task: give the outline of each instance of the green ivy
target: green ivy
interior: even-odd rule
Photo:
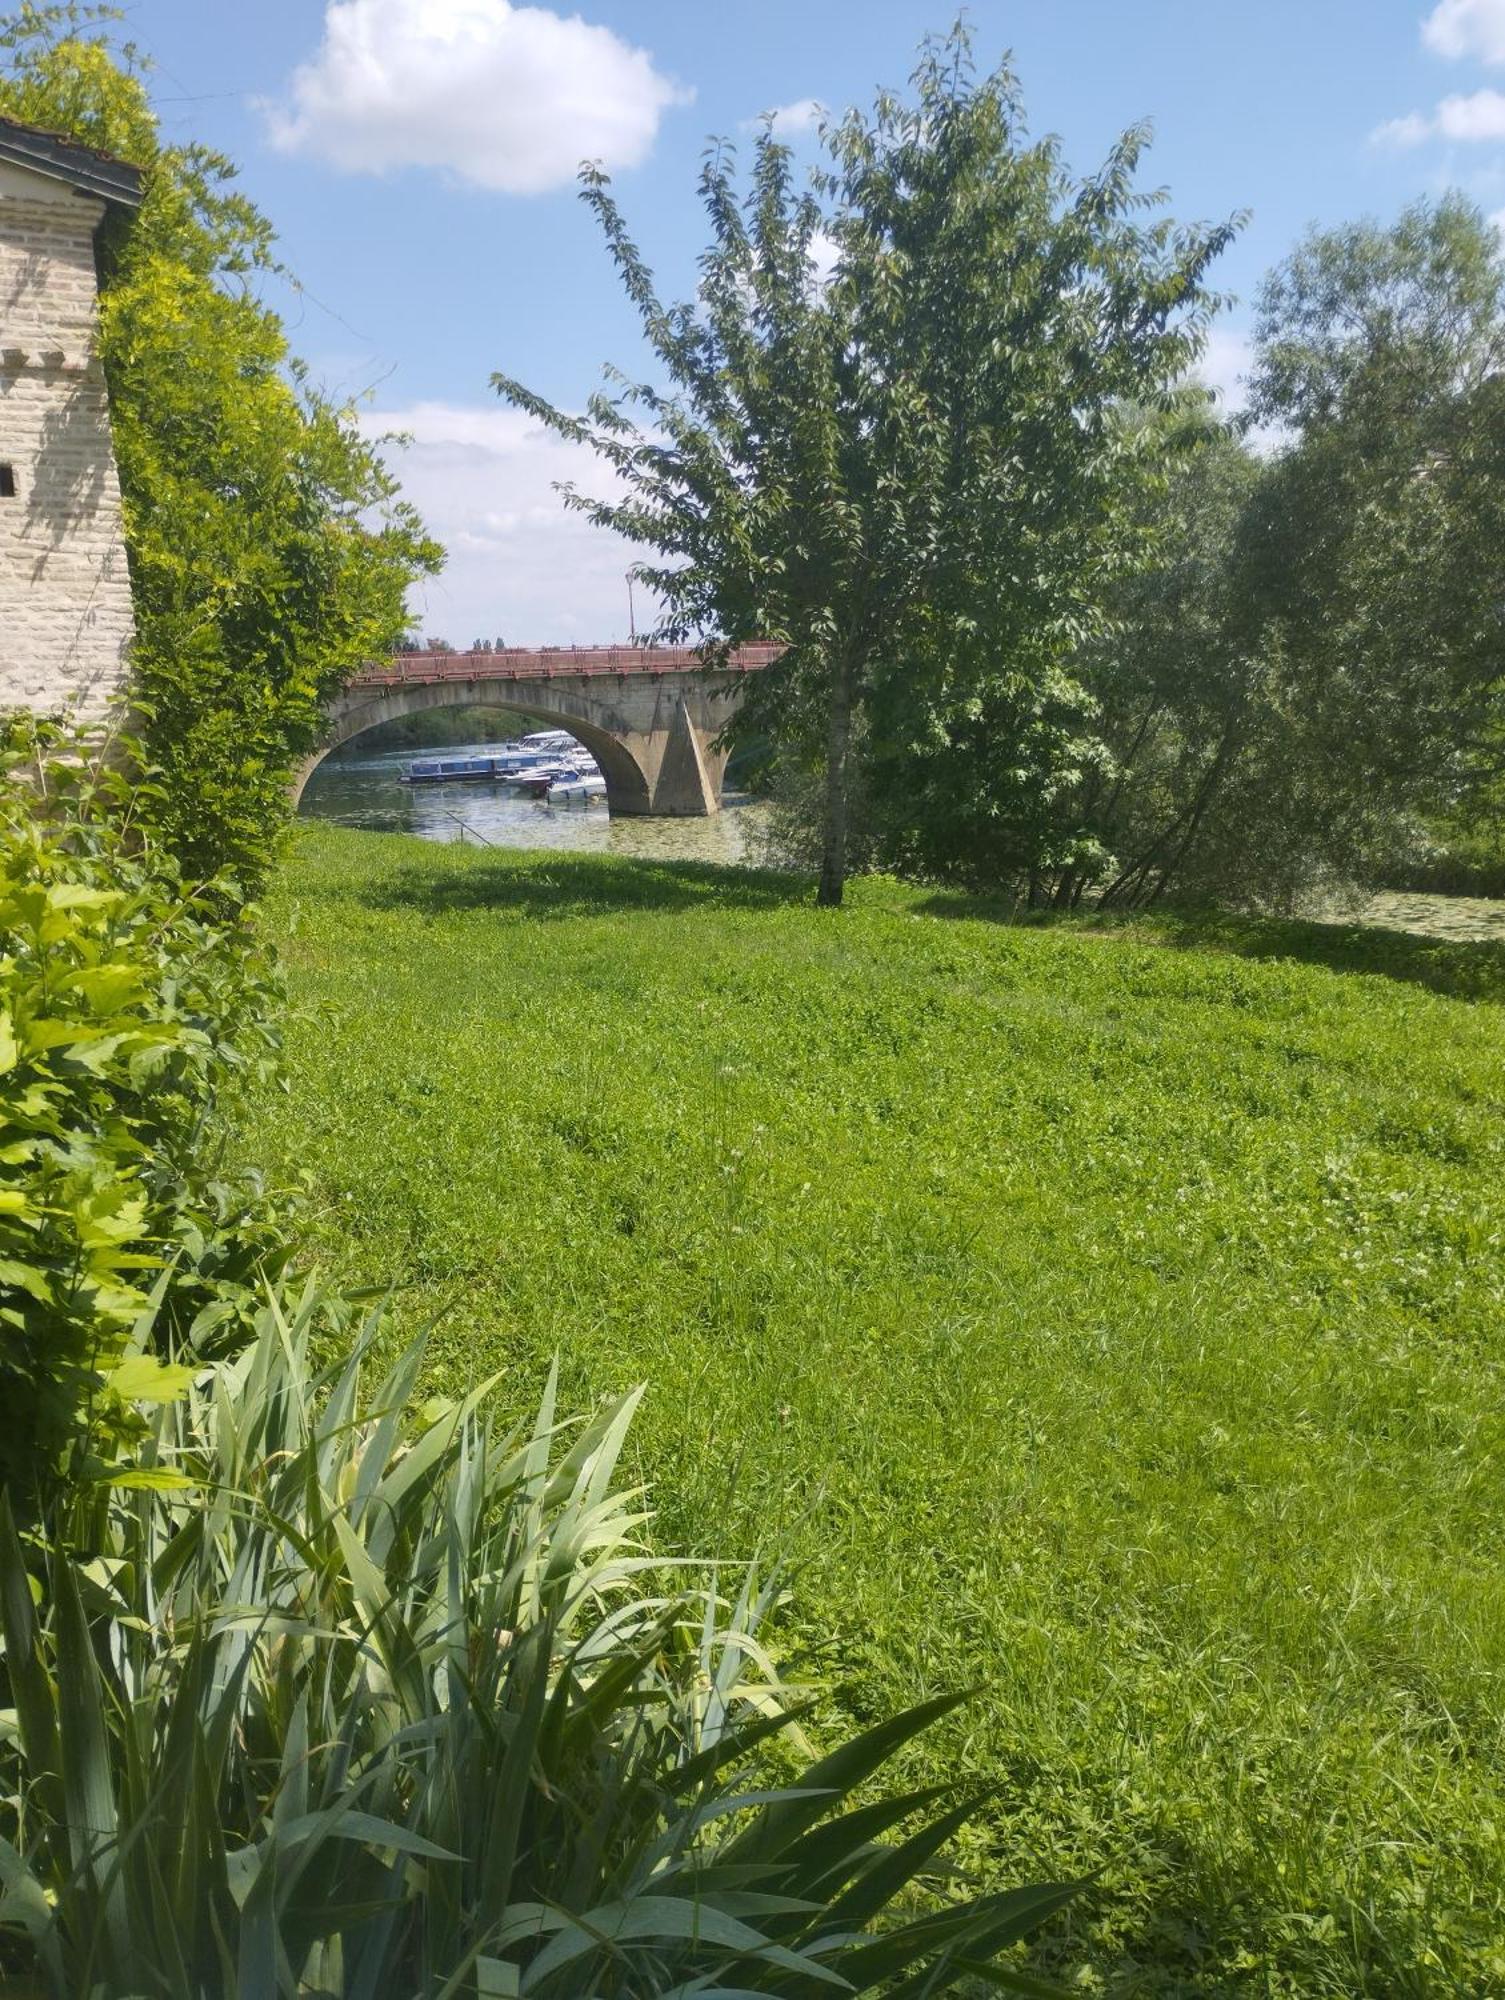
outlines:
[[[164,836],[189,872],[207,876],[228,865],[252,891],[264,880],[288,814],[290,775],[321,737],[325,703],[364,661],[390,651],[405,631],[407,585],[443,560],[347,408],[312,387],[259,289],[282,272],[270,223],[236,188],[233,163],[201,146],[164,145],[143,81],[141,57],[96,28],[113,10],[60,5],[0,15],[0,113],[52,128],[143,168],[142,207],[103,230],[99,346],[109,386],[137,627],[132,686],[149,752],[165,780],[153,808]]]

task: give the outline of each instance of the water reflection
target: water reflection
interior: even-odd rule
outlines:
[[[737,794],[727,793],[720,816],[676,819],[610,816],[604,800],[562,806],[526,798],[500,781],[404,784],[401,777],[415,757],[484,755],[496,749],[492,743],[444,745],[440,751],[397,750],[331,757],[318,767],[305,788],[300,813],[371,831],[401,832],[440,842],[469,841],[519,849],[554,848],[657,859],[685,859],[732,864],[752,859],[750,838],[763,809]]]

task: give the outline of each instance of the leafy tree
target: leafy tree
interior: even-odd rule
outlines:
[[[747,740],[766,735],[823,779],[821,901],[841,900],[855,761],[870,761],[871,788],[893,852],[911,865],[946,874],[1069,855],[1075,835],[1057,823],[1063,781],[1086,757],[1087,705],[1066,664],[1093,619],[1103,582],[1135,555],[1124,495],[1149,469],[1150,433],[1121,424],[1118,405],[1159,393],[1194,360],[1213,301],[1202,281],[1230,228],[1182,230],[1137,216],[1153,199],[1134,188],[1146,132],[1127,132],[1095,176],[1071,181],[1054,140],[1028,141],[1012,71],[975,79],[964,29],[923,50],[910,102],[883,92],[869,118],[854,111],[825,133],[828,162],[804,190],[770,125],[756,141],[748,195],[739,200],[732,149],[713,145],[699,183],[713,233],[694,302],[665,306],[599,170],[583,181],[667,387],[610,380],[576,419],[502,374],[499,393],[610,462],[627,490],[620,500],[568,497],[596,520],[657,552],[640,570],[665,606],[658,636],[720,648],[761,636],[788,650],[749,686],[733,731]]]
[[[135,162],[146,171],[141,211],[106,241],[99,343],[109,384],[137,621],[134,679],[149,754],[162,773],[162,827],[189,872],[205,877],[228,863],[250,884],[263,872],[284,816],[290,767],[318,740],[323,704],[364,660],[391,649],[405,631],[405,588],[442,559],[350,417],[314,390],[290,354],[279,318],[255,296],[255,280],[277,269],[271,225],[235,188],[232,164],[202,147],[163,144],[133,47],[109,42],[109,10],[25,6],[0,23],[0,111]]]
[[[1256,417],[1286,426],[1291,438],[1263,485],[1243,539],[1244,582],[1271,649],[1282,657],[1290,710],[1316,764],[1381,797],[1392,815],[1414,810],[1466,812],[1470,798],[1486,796],[1505,766],[1505,279],[1495,231],[1470,202],[1451,196],[1412,207],[1390,229],[1366,222],[1312,235],[1268,280],[1261,299],[1253,404]]]
[[[1091,886],[1110,904],[1153,902],[1205,855],[1214,838],[1229,780],[1246,756],[1259,705],[1260,675],[1248,652],[1233,558],[1240,522],[1259,477],[1259,464],[1228,429],[1213,422],[1203,405],[1196,448],[1179,457],[1168,479],[1140,496],[1139,523],[1155,549],[1154,561],[1121,580],[1108,596],[1109,625],[1079,653],[1074,669],[1097,705],[1097,727],[1106,753],[1084,777],[1076,808],[1096,850],[1110,864],[1096,879],[1084,868],[1061,868],[1047,884],[1052,902],[1073,906]]]
[[[1502,279],[1492,232],[1466,201],[1413,207],[1390,229],[1367,222],[1311,236],[1265,284],[1259,317],[1254,415],[1278,426],[1276,449],[1257,459],[1218,427],[1142,505],[1143,526],[1161,552],[1152,570],[1127,577],[1110,593],[1108,630],[1084,651],[1077,670],[1096,700],[1110,762],[1083,782],[1082,816],[1115,865],[1100,887],[1104,903],[1138,905],[1172,894],[1289,906],[1317,883],[1371,880],[1414,842],[1418,815],[1459,832],[1488,823],[1505,741],[1501,710],[1502,504]],[[1057,901],[1077,900],[1084,879],[1064,869],[1051,882]]]
[[[1290,655],[1266,626],[1248,587],[1244,546],[1275,472],[1203,407],[1196,449],[1176,456],[1167,482],[1142,494],[1138,515],[1156,554],[1151,566],[1122,578],[1106,599],[1106,627],[1081,653],[1074,668],[1096,702],[1105,760],[1087,774],[1075,807],[1099,852],[1112,860],[1098,876],[1067,867],[1046,878],[1041,898],[1072,907],[1090,890],[1105,907],[1140,907],[1172,895],[1288,907],[1320,876],[1352,879],[1373,849],[1386,809],[1370,787],[1328,767],[1326,747],[1305,728]]]

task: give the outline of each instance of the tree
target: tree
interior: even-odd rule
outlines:
[[[1456,195],[1411,207],[1390,229],[1368,222],[1312,234],[1268,280],[1260,300],[1253,414],[1289,433],[1244,535],[1245,586],[1264,628],[1264,645],[1283,656],[1292,709],[1316,757],[1382,797],[1390,812],[1461,810],[1505,771],[1505,288],[1497,234],[1473,204]]]
[[[1204,407],[1192,413],[1199,435],[1195,448],[1173,458],[1169,479],[1141,495],[1139,520],[1156,554],[1152,565],[1121,579],[1107,596],[1105,628],[1080,652],[1075,670],[1097,705],[1097,727],[1106,755],[1086,776],[1074,808],[1107,866],[1093,878],[1078,869],[1060,869],[1044,884],[1045,897],[1062,907],[1075,906],[1089,890],[1103,907],[1144,907],[1170,896],[1289,907],[1321,876],[1352,879],[1372,850],[1380,803],[1371,789],[1331,763],[1325,746],[1305,728],[1291,657],[1264,623],[1248,588],[1246,543],[1275,472]]]
[[[204,148],[163,145],[133,50],[94,30],[109,10],[26,6],[0,25],[0,111],[133,161],[145,170],[141,211],[105,241],[99,341],[109,387],[137,623],[133,678],[148,754],[160,770],[163,831],[189,872],[201,877],[228,863],[254,888],[286,814],[289,770],[319,737],[324,703],[366,659],[390,650],[404,634],[406,586],[443,559],[346,410],[319,396],[290,355],[279,319],[254,294],[256,278],[276,269],[272,228],[234,188],[232,164]]]
[[[1440,817],[1456,829],[1486,816],[1505,761],[1502,685],[1505,591],[1505,404],[1502,400],[1502,279],[1493,232],[1468,203],[1452,198],[1409,210],[1389,229],[1368,222],[1311,235],[1264,285],[1257,336],[1253,415],[1278,427],[1276,448],[1256,457],[1218,426],[1141,505],[1158,562],[1110,592],[1108,628],[1083,651],[1077,671],[1098,704],[1108,764],[1085,778],[1079,807],[1094,837],[1115,862],[1099,889],[1104,904],[1142,905],[1174,893],[1288,908],[1318,884],[1371,881],[1407,845],[1417,817]],[[1067,871],[1053,878],[1056,900],[1076,901],[1084,884]]]
[[[1136,556],[1123,496],[1150,471],[1149,434],[1120,423],[1118,405],[1161,393],[1195,358],[1214,301],[1202,281],[1233,226],[1195,231],[1135,219],[1149,198],[1133,185],[1147,134],[1127,132],[1095,176],[1071,182],[1054,140],[1028,142],[1011,70],[976,81],[963,29],[922,52],[911,103],[883,92],[868,119],[854,111],[824,134],[828,162],[807,189],[796,188],[791,153],[766,126],[755,145],[749,192],[739,200],[732,148],[712,146],[699,183],[712,230],[695,301],[666,307],[599,170],[582,180],[666,385],[631,384],[614,372],[577,419],[502,374],[497,391],[565,437],[592,446],[619,474],[625,498],[568,500],[657,555],[638,569],[665,607],[657,638],[701,644],[712,666],[730,646],[758,637],[784,643],[783,657],[749,684],[732,733],[774,739],[784,756],[820,773],[823,796],[820,901],[841,900],[855,759],[867,760],[893,846],[916,865],[947,873],[991,824],[1018,826],[994,846],[1020,860],[1061,835],[1038,805],[1076,754],[1083,708],[1066,663],[1093,619],[1103,581]],[[952,814],[948,786],[962,769],[971,811]]]
[[[1079,653],[1074,669],[1096,705],[1097,729],[1106,753],[1085,776],[1075,809],[1105,867],[1094,879],[1084,868],[1061,868],[1048,884],[1050,901],[1072,907],[1094,886],[1106,905],[1155,902],[1205,860],[1218,843],[1224,797],[1249,755],[1261,711],[1260,664],[1250,656],[1236,581],[1234,555],[1241,520],[1260,475],[1259,464],[1231,431],[1189,403],[1185,414],[1199,431],[1194,448],[1176,457],[1168,479],[1140,495],[1138,520],[1154,551],[1154,561],[1120,580],[1107,596],[1108,623]]]

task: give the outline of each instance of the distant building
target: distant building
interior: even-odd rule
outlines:
[[[51,134],[0,118],[0,714],[21,708],[93,722],[104,716],[126,679],[133,620],[105,380],[97,352],[96,232],[110,208],[134,210],[142,199],[140,170]]]

